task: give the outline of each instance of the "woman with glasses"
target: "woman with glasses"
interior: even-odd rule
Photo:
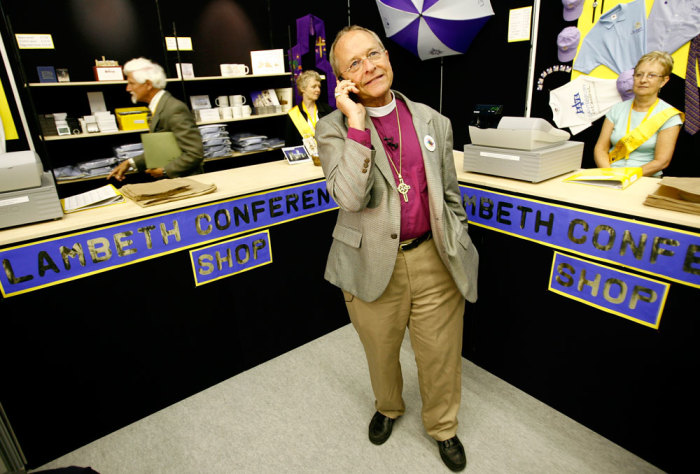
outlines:
[[[326,103],[318,102],[321,92],[321,77],[319,73],[313,70],[306,70],[300,74],[297,80],[297,88],[302,97],[302,103],[295,106],[288,112],[285,135],[285,146],[292,146],[302,145],[304,139],[313,139],[316,123],[318,119],[332,112],[333,109]]]
[[[659,91],[668,82],[673,66],[673,59],[667,52],[653,51],[641,57],[634,69],[633,98],[614,105],[607,114],[594,150],[594,158],[597,166],[601,168],[614,167],[641,167],[643,175],[660,177],[663,171],[670,163],[678,136],[684,117],[682,113],[658,97]]]

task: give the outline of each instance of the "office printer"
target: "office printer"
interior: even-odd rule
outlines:
[[[61,218],[63,213],[52,173],[44,171],[39,156],[33,151],[27,150],[7,153],[0,152],[0,229],[20,225],[41,221]],[[2,147],[4,152],[4,142]]]
[[[472,143],[464,146],[464,171],[475,172],[535,182],[539,182],[581,168],[583,149],[583,142],[568,141],[570,133],[555,128],[545,120],[540,118],[512,117],[505,116],[500,119],[496,128],[483,128],[469,125],[469,133]]]

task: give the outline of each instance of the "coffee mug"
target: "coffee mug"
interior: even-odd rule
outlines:
[[[233,71],[234,75],[246,75],[249,73],[249,69],[247,65],[243,64],[233,64]]]
[[[215,100],[215,104],[219,107],[228,107],[229,105],[229,97],[225,95],[221,96],[218,96]]]
[[[233,106],[238,105],[242,105],[246,104],[246,97],[243,95],[230,95],[229,98],[230,104]]]
[[[242,108],[242,116],[245,117],[251,116],[252,112],[252,109],[250,105],[243,105]]]
[[[222,107],[220,108],[221,118],[224,120],[229,120],[233,118],[233,107],[228,106],[226,107]]]
[[[235,105],[231,107],[232,109],[233,118],[241,118],[242,116],[242,106],[240,105]]]
[[[220,64],[221,75],[224,76],[231,76],[235,75],[234,70],[234,64]]]

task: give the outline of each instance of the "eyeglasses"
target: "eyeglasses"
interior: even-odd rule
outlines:
[[[385,50],[373,50],[368,53],[366,57],[361,58],[353,60],[349,67],[343,73],[354,73],[358,71],[362,66],[365,59],[369,60],[370,62],[375,63],[379,62],[384,56]]]
[[[661,77],[665,77],[665,75],[663,75],[652,73],[646,73],[638,72],[640,73],[636,73],[633,75],[634,79],[638,80],[642,80],[645,76],[650,80],[654,80]]]

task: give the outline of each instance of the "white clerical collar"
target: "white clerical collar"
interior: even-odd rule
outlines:
[[[365,107],[368,115],[371,117],[383,117],[393,112],[396,106],[396,99],[394,95],[393,91],[391,91],[392,99],[389,103],[383,106],[377,107]]]

